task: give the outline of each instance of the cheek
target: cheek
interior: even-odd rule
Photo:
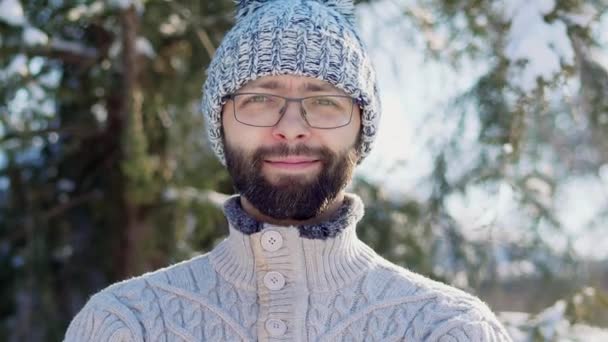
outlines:
[[[244,151],[252,151],[264,141],[264,135],[265,133],[263,128],[257,128],[244,125],[236,121],[231,112],[223,112],[222,120],[223,130],[225,141],[229,145]]]
[[[361,129],[361,123],[360,114],[357,110],[357,112],[353,113],[353,117],[351,123],[343,128],[336,131],[336,135],[337,141],[336,143],[340,145],[342,150],[345,150],[355,146],[359,138],[360,133]]]

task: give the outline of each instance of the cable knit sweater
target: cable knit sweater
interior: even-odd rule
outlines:
[[[235,196],[229,200],[225,210],[230,224],[230,235],[210,252],[167,268],[115,284],[94,295],[71,323],[66,334],[65,341],[310,341],[438,341],[442,342],[471,341],[511,341],[505,330],[485,304],[478,299],[459,290],[431,280],[388,262],[357,238],[355,228],[363,213],[363,205],[357,196],[347,195],[344,206],[332,220],[316,226],[285,227],[257,222],[242,212]]]

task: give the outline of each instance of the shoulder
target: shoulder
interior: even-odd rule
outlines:
[[[206,254],[136,277],[113,284],[93,295],[72,321],[66,333],[65,341],[143,341],[155,326],[154,321],[159,317],[167,302],[171,301],[178,297],[189,297],[196,298],[198,293],[215,288],[215,281],[216,275],[208,261],[208,254]]]
[[[390,285],[389,296],[406,297],[412,300],[430,300],[446,308],[463,309],[474,307],[483,308],[489,310],[487,307],[479,298],[460,289],[432,279],[385,260],[382,260],[373,272],[373,276],[379,276],[383,278],[387,278]]]
[[[161,287],[168,286],[190,291],[197,291],[203,286],[215,277],[215,273],[209,262],[209,253],[203,255],[199,255],[187,260],[132,278],[111,285],[101,292],[112,293],[126,299],[140,292],[143,288],[161,286]]]
[[[137,311],[141,311],[150,310],[146,307],[152,302],[162,301],[167,295],[187,296],[191,293],[199,293],[208,291],[216,286],[217,276],[209,262],[208,254],[204,254],[151,272],[116,283],[109,286],[98,293],[96,297],[113,297],[120,303]]]
[[[487,304],[475,296],[452,286],[436,281],[384,260],[382,260],[369,276],[377,279],[384,284],[385,288],[384,302],[391,304],[403,311],[403,317],[411,321],[411,325],[417,332],[414,337],[421,340],[430,341],[510,341],[505,329],[490,309]]]
[[[130,310],[123,305],[114,297],[106,293],[100,292],[92,297],[74,318],[67,329],[64,341],[68,342],[85,341],[143,341],[142,331],[139,327],[139,322]]]

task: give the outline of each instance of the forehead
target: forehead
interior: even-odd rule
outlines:
[[[337,94],[345,94],[342,90],[325,81],[310,77],[294,75],[277,75],[273,76],[264,76],[249,82],[238,90],[251,90],[255,89],[266,90],[294,90],[310,92],[329,92]]]

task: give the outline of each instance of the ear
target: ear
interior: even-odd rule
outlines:
[[[323,4],[328,7],[333,9],[339,13],[347,19],[352,25],[356,25],[355,20],[355,6],[353,0],[314,0]]]
[[[265,4],[274,0],[235,0],[236,8],[236,13],[235,17],[237,21],[238,21],[254,12]]]

